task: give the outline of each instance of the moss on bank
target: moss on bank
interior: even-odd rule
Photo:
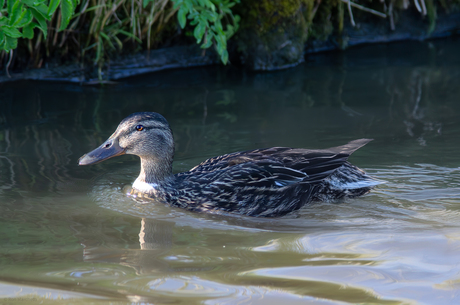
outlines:
[[[302,61],[302,56],[305,43],[308,37],[308,29],[311,24],[311,16],[314,4],[314,0],[264,0],[252,2],[248,1],[243,2],[237,9],[237,13],[242,16],[240,30],[235,41],[241,62],[246,65],[254,69],[267,70],[294,65]]]
[[[449,19],[449,13],[458,12],[460,7],[460,0],[367,0],[359,1],[333,0],[263,0],[261,1],[244,1],[238,8],[238,12],[241,16],[241,28],[235,43],[239,52],[241,62],[245,65],[257,70],[272,70],[295,65],[303,60],[304,46],[324,45],[325,40],[339,48],[344,49],[351,45],[357,44],[360,36],[361,42],[379,42],[392,37],[396,40],[412,38],[419,39],[427,38],[436,28],[436,23],[439,18],[438,11],[442,10],[442,18]],[[453,24],[460,31],[460,20]]]

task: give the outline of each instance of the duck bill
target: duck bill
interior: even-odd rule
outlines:
[[[118,145],[118,141],[113,141],[109,139],[99,147],[92,151],[82,156],[79,160],[79,165],[89,165],[98,163],[113,157],[125,154],[125,150]]]

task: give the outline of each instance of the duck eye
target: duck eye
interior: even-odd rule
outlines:
[[[135,127],[137,131],[142,131],[144,128],[144,126],[142,125],[138,125]]]

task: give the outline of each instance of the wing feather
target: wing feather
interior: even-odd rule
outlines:
[[[213,158],[208,159],[192,169],[189,173],[199,173],[213,179],[206,181],[234,181],[254,185],[277,188],[284,187],[294,183],[303,182],[307,182],[311,183],[318,182],[326,178],[333,173],[344,164],[352,153],[372,140],[369,139],[359,139],[342,146],[319,150],[301,149],[295,149],[284,147],[276,147],[233,153]]]

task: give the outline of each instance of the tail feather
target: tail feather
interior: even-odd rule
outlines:
[[[333,152],[338,153],[350,155],[360,148],[362,147],[371,141],[373,141],[373,139],[368,139],[362,138],[364,139],[359,139],[351,141],[348,143],[344,145],[327,149]]]
[[[372,177],[366,175],[362,180],[358,181],[343,183],[336,186],[342,189],[351,189],[368,188],[372,188],[380,184],[383,184],[387,182],[380,180],[379,180]]]

